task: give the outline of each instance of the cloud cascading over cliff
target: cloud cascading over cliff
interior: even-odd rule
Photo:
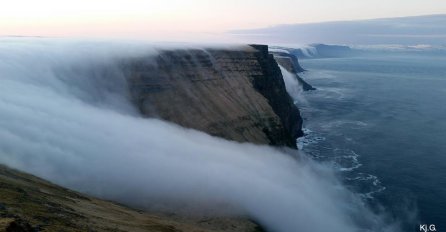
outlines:
[[[246,215],[258,222],[269,231],[285,232],[298,230],[329,231],[391,230],[391,227],[384,227],[382,219],[366,208],[359,199],[339,182],[330,168],[313,162],[295,151],[281,151],[272,147],[232,142],[156,119],[143,117],[132,103],[126,77],[115,61],[146,54],[156,55],[156,49],[143,45],[119,45],[111,43],[71,42],[55,40],[2,39],[0,45],[0,163],[19,169],[76,190],[144,209],[192,213]]]

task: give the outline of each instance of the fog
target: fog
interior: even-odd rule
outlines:
[[[284,68],[283,66],[279,65],[283,77],[287,92],[292,98],[294,102],[306,102],[305,96],[303,94],[303,88],[296,76],[296,74],[291,73]]]
[[[227,141],[156,119],[142,118],[128,100],[125,78],[115,63],[118,58],[147,54],[156,54],[156,50],[146,45],[80,42],[51,40],[8,39],[0,41],[0,163],[19,169],[75,190],[143,209],[152,210],[173,211],[193,215],[210,215],[247,216],[258,222],[269,231],[285,232],[294,231],[395,231],[394,226],[384,224],[384,218],[371,212],[359,198],[344,187],[331,168],[314,162],[295,151]]]

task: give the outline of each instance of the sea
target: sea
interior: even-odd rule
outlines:
[[[389,223],[399,223],[403,231],[433,231],[446,231],[446,55],[425,51],[410,52],[398,51],[370,51],[351,57],[333,58],[303,59],[299,61],[307,71],[299,75],[318,90],[304,93],[301,99],[296,102],[304,119],[304,130],[306,135],[298,140],[298,146],[308,155],[337,169],[341,178],[352,191],[357,192],[373,210],[386,216]]]

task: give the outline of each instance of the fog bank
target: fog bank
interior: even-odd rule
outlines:
[[[187,129],[156,119],[143,119],[129,101],[125,78],[116,64],[116,59],[143,54],[156,54],[156,49],[140,45],[76,43],[45,40],[0,40],[0,163],[7,165],[79,191],[144,209],[159,209],[189,213],[246,215],[258,222],[269,231],[285,232],[294,231],[390,231],[396,228],[384,226],[383,218],[370,212],[356,195],[350,192],[339,182],[330,168],[314,162],[294,151],[280,151],[271,147],[236,143],[213,137],[201,132]]]
[[[306,102],[305,96],[303,95],[303,91],[304,91],[302,86],[298,79],[297,80],[296,75],[288,71],[283,67],[279,65],[284,81],[288,94],[291,96],[294,102]]]

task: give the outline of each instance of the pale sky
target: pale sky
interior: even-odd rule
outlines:
[[[280,24],[286,24],[342,20],[347,20],[434,14],[446,14],[446,0],[256,0],[190,0],[186,1],[174,0],[0,0],[0,35],[49,36],[100,37],[112,37],[149,38],[173,40],[178,37],[191,38],[198,35],[218,35],[228,30],[264,27]]]

